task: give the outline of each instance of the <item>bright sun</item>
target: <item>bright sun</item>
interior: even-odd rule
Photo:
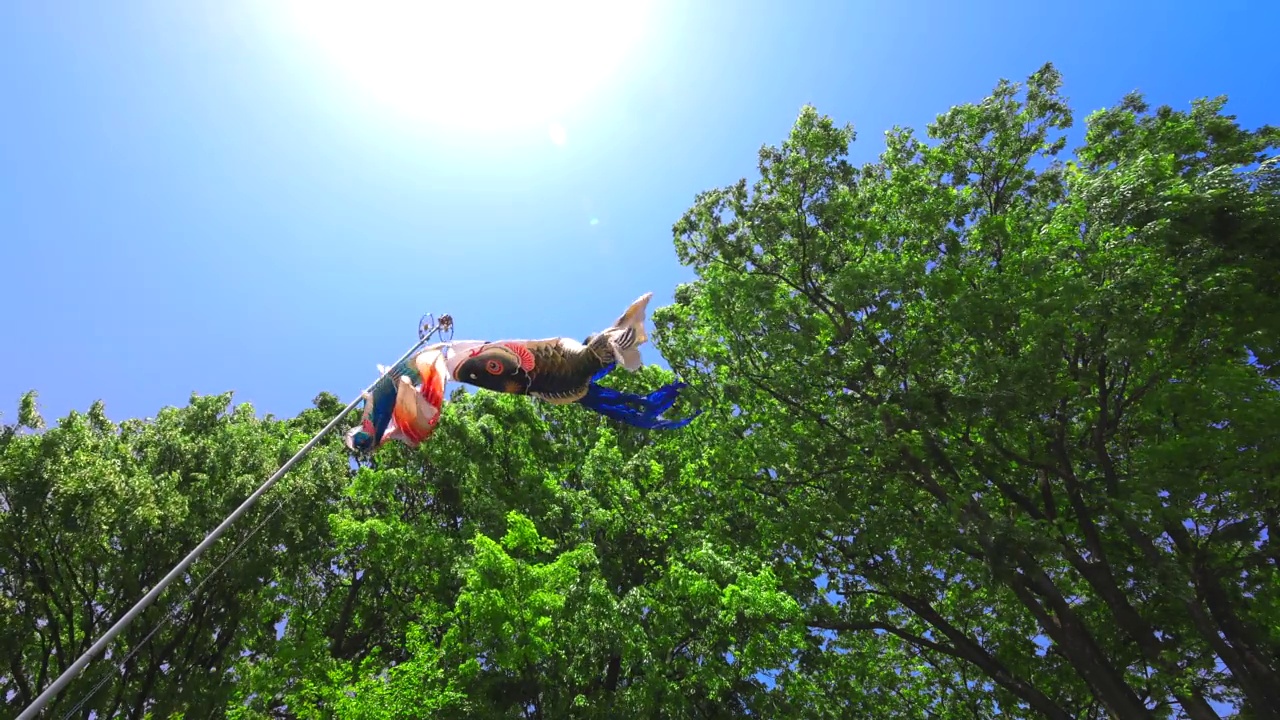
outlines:
[[[336,72],[372,98],[420,121],[485,130],[551,122],[582,101],[611,75],[642,35],[649,13],[648,0],[480,0],[448,2],[437,0],[287,0],[289,22],[330,59]]]

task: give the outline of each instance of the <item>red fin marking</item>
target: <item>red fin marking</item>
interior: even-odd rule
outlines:
[[[428,377],[424,378],[422,386],[421,394],[427,403],[439,411],[442,407],[444,400],[444,384],[440,375],[433,367],[429,371]]]
[[[507,342],[502,345],[514,352],[518,358],[522,369],[527,372],[532,371],[535,365],[535,359],[533,353],[524,345],[517,343]]]

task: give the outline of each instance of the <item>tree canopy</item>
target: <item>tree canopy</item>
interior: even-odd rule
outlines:
[[[1073,117],[1051,64],[1021,83],[1000,82],[988,98],[943,112],[924,133],[894,128],[878,161],[856,167],[847,157],[855,132],[806,106],[783,143],[759,150],[759,177],[701,193],[672,229],[677,255],[697,276],[654,314],[654,342],[705,414],[678,432],[641,432],[580,410],[484,392],[453,394],[436,435],[416,451],[390,444],[369,463],[352,464],[336,434],[327,438],[55,701],[49,716],[288,718],[1006,718],[1280,718],[1280,434],[1279,164],[1280,130],[1243,128],[1217,98],[1153,110],[1137,93],[1087,117],[1083,145],[1066,154]],[[101,402],[45,428],[32,392],[0,433],[0,682],[5,716],[13,717],[343,405],[327,392],[295,418],[262,417],[229,395],[197,396],[148,420],[109,421]],[[671,381],[674,373],[652,366],[608,380],[633,391]]]

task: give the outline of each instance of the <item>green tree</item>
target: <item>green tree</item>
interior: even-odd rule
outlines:
[[[274,657],[246,658],[240,717],[507,717],[734,716],[769,701],[759,671],[782,664],[801,631],[775,623],[797,609],[757,548],[745,553],[721,539],[714,509],[717,480],[707,472],[706,434],[695,426],[671,434],[624,429],[575,407],[558,407],[510,396],[456,393],[437,434],[417,451],[390,448],[361,470],[330,517],[337,569],[322,592],[291,592],[288,629]],[[668,382],[671,375],[651,367],[623,381],[637,389]],[[365,629],[338,649],[333,628],[348,625]]]
[[[904,128],[890,131],[881,161],[858,168],[845,159],[854,132],[805,107],[784,145],[760,150],[760,180],[703,193],[675,228],[678,252],[699,278],[678,290],[676,305],[656,312],[661,348],[674,367],[714,393],[716,444],[737,443],[753,475],[736,494],[772,526],[780,562],[790,563],[809,626],[826,628],[860,659],[808,652],[799,672],[781,679],[802,686],[837,671],[892,687],[872,665],[893,662],[897,671],[927,677],[926,688],[905,677],[893,711],[862,699],[864,716],[1015,717],[1217,718],[1210,701],[1224,701],[1258,718],[1280,718],[1280,622],[1275,542],[1280,395],[1261,370],[1275,365],[1274,239],[1280,223],[1274,129],[1245,130],[1222,111],[1225,100],[1200,101],[1188,112],[1148,108],[1137,95],[1089,118],[1085,144],[1070,161],[1059,160],[1072,119],[1054,67],[1046,65],[1021,85],[1003,82],[983,102],[951,108],[928,127],[929,145]],[[834,603],[804,584],[823,576],[843,598]]]
[[[6,711],[16,715],[313,433],[340,407],[330,395],[317,398],[317,408],[288,421],[258,419],[248,404],[230,408],[230,395],[194,397],[186,408],[164,408],[154,420],[111,423],[100,402],[45,429],[32,393],[22,398],[18,420],[0,432],[0,645],[5,650],[0,680]],[[346,454],[332,443],[315,451],[277,487],[273,496],[284,507],[214,576],[214,567],[226,558],[234,542],[271,510],[270,504],[249,515],[239,533],[233,531],[166,591],[116,642],[51,704],[49,713],[60,717],[85,700],[77,717],[167,717],[182,710],[222,706],[236,687],[234,667],[241,651],[272,653],[275,639],[272,626],[280,613],[271,586],[316,562],[311,529],[327,515],[324,501],[348,481]],[[214,578],[184,603],[196,584]]]

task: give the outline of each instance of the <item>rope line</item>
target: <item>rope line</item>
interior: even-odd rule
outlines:
[[[385,376],[384,372],[330,421],[215,528],[183,559],[56,679],[18,716],[16,720],[33,720],[68,685],[79,675],[94,657],[102,653],[113,640],[129,625],[171,584],[183,573],[237,520],[241,517],[299,461],[311,452],[321,439],[337,426]],[[394,368],[425,346],[433,335],[442,332],[451,332],[453,319],[444,314],[438,322],[420,327],[419,340],[390,367]],[[226,559],[216,567],[213,574],[225,563]],[[227,559],[243,546],[243,541]]]

